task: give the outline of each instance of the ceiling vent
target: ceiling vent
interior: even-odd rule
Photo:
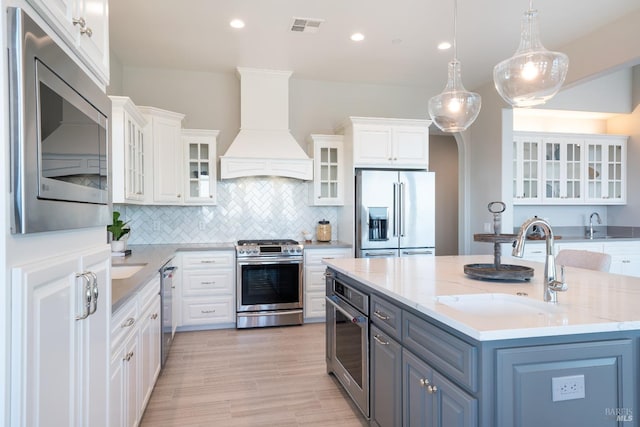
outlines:
[[[321,19],[301,18],[294,18],[290,28],[292,32],[313,33],[318,33],[320,25],[325,21]]]

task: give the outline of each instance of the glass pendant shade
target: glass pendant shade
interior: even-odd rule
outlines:
[[[428,104],[428,110],[434,124],[441,130],[445,132],[460,132],[466,130],[476,119],[480,111],[481,105],[481,98],[479,94],[467,91],[462,84],[461,75],[461,63],[455,59],[448,64],[448,79],[447,84],[443,92],[431,98]]]
[[[496,89],[503,99],[514,107],[528,107],[543,104],[558,92],[566,78],[569,62],[568,56],[564,53],[548,51],[542,45],[539,34],[537,11],[529,9],[524,15],[522,23],[520,45],[512,57],[501,62],[494,67],[494,82]]]

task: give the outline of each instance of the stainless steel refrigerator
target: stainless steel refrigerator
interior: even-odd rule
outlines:
[[[356,257],[379,257],[425,255],[435,255],[435,173],[425,171],[371,170],[359,169],[356,173]]]

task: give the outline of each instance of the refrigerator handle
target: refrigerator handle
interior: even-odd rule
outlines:
[[[400,182],[399,185],[399,225],[400,223],[399,230],[400,237],[404,237],[405,233],[405,186],[403,182]]]
[[[399,235],[399,183],[394,181],[393,186],[393,236],[396,237]]]

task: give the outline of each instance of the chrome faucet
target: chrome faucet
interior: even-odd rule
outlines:
[[[546,220],[535,217],[527,220],[521,225],[515,242],[514,243],[512,255],[516,257],[522,257],[524,252],[524,248],[527,231],[530,227],[535,225],[542,228],[546,238],[546,258],[544,271],[545,277],[544,301],[552,303],[557,303],[557,291],[566,291],[568,288],[564,280],[564,268],[561,266],[561,281],[556,280],[556,274],[555,259],[553,251],[554,235],[550,225]]]
[[[590,213],[589,222],[588,238],[592,240],[594,236],[593,223],[593,218],[595,214],[597,221],[598,224],[602,224],[600,216],[597,212]]]

